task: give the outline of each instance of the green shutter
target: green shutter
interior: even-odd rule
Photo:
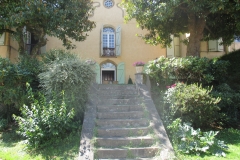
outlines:
[[[40,49],[41,53],[40,51],[41,55],[42,53],[46,53],[46,44],[44,47],[43,45]],[[46,35],[45,34],[44,39],[46,39]]]
[[[98,84],[100,84],[101,80],[100,82],[100,65],[96,63],[95,66],[96,82]]]
[[[121,54],[121,28],[119,25],[116,30],[116,56],[120,56]]]
[[[1,34],[0,35],[0,45],[4,45],[5,37],[5,33]]]
[[[178,37],[174,37],[174,56],[176,57],[180,57],[180,38]]]
[[[174,39],[174,37],[172,34],[171,37],[172,40],[170,45],[172,46],[168,47],[167,48],[167,57],[170,58],[174,57],[174,41],[173,43]]]
[[[209,51],[224,51],[224,46],[219,44],[223,41],[222,40],[221,38],[217,40],[209,40],[208,43]]]
[[[217,44],[218,44],[217,40],[209,40],[208,43],[209,51],[217,51]]]
[[[117,78],[118,84],[125,84],[125,64],[126,63],[122,62],[118,64],[117,69]]]

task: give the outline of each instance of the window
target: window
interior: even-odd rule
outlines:
[[[171,43],[171,47],[167,47],[167,57],[169,58],[176,57],[180,57],[180,38],[178,37],[174,37],[174,35],[171,35],[172,42]]]
[[[1,34],[0,35],[0,45],[4,45],[5,37],[5,33]]]
[[[112,57],[119,56],[121,51],[120,45],[121,43],[121,27],[118,27],[115,33],[115,29],[111,27],[105,27],[102,29],[101,36],[101,56],[107,56],[109,57],[114,56]]]
[[[24,37],[23,41],[24,39],[25,48],[25,52],[27,52],[27,54],[31,54],[32,51],[34,47],[38,42],[37,38],[36,40],[34,34],[28,31],[26,31],[26,27],[24,27],[23,30]],[[37,51],[37,54],[41,54],[41,51],[43,47]]]
[[[110,8],[113,7],[114,3],[113,0],[104,0],[104,5],[106,8]]]
[[[208,43],[208,48],[210,52],[213,51],[211,52],[218,51],[224,51],[224,49],[223,45],[221,45],[219,44],[223,41],[220,39],[218,40],[209,40]]]
[[[115,48],[115,32],[113,28],[107,27],[108,28],[104,28],[103,31],[103,46],[104,48],[108,48],[112,49]]]

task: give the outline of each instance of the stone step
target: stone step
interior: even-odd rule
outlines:
[[[108,148],[117,147],[119,148],[124,147],[148,147],[153,145],[157,143],[155,141],[152,137],[148,136],[144,136],[146,137],[126,137],[122,138],[117,137],[105,138],[96,138],[96,145],[100,147]]]
[[[97,114],[97,118],[100,119],[138,119],[143,117],[144,116],[144,112],[142,111],[132,111],[128,112],[98,112]]]
[[[133,105],[136,105],[141,103],[139,99],[135,98],[131,98],[133,99],[100,99],[99,103],[97,104],[102,105],[131,105],[129,104]]]
[[[99,95],[107,95],[105,96],[112,95],[118,96],[129,95],[138,95],[138,94],[137,90],[100,90],[99,93]]]
[[[108,127],[116,127],[114,128],[121,127],[127,128],[130,127],[128,128],[141,127],[145,127],[149,126],[149,123],[147,119],[146,118],[143,118],[139,119],[126,119],[128,120],[124,119],[106,119],[108,120],[103,119],[99,119],[96,121],[96,125],[101,128]]]
[[[139,127],[137,128],[99,128],[97,129],[97,133],[98,137],[127,137],[140,136],[144,136],[148,134],[151,129],[150,127]]]
[[[159,148],[157,147],[146,147],[142,148],[134,148],[120,149],[116,148],[112,149],[101,148],[97,150],[96,149],[95,157],[93,158],[98,159],[118,159],[122,158],[126,159],[127,158],[131,159],[140,158],[146,158],[155,157],[159,152]]]
[[[98,89],[109,90],[109,89],[112,90],[136,90],[136,85],[123,85],[109,84],[105,84],[101,85],[102,84],[98,85]]]
[[[137,111],[143,111],[143,107],[140,105],[98,105],[97,107],[97,111],[100,112],[122,112]]]
[[[139,99],[139,95],[134,94],[130,95],[117,95],[111,94],[113,95],[99,95],[97,96],[101,99],[130,99],[128,98],[135,99],[133,98],[138,99]]]

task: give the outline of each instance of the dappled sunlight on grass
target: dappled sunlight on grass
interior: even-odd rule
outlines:
[[[80,140],[80,131],[74,133],[70,133],[65,139],[58,139],[58,140],[51,143],[51,142],[45,147],[39,150],[33,150],[27,149],[25,142],[18,134],[17,136],[15,129],[11,130],[9,130],[4,132],[0,132],[0,159],[7,160],[36,160],[57,159],[55,160],[62,159],[75,159],[79,156],[78,155]]]
[[[178,155],[180,159],[189,160],[226,160],[226,159],[229,160],[229,159],[234,160],[240,160],[240,130],[236,129],[222,129],[217,136],[218,139],[223,141],[228,145],[229,149],[225,151],[226,155],[226,157],[219,157],[209,154],[203,154],[199,156],[193,155],[187,155],[181,154],[179,153]]]

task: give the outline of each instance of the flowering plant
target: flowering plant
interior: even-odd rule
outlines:
[[[87,59],[85,62],[89,65],[93,65],[97,62],[91,59]]]
[[[174,85],[166,86],[167,89],[176,87],[176,84],[172,84]]]
[[[140,61],[133,63],[133,66],[144,66],[146,64],[144,62]]]

